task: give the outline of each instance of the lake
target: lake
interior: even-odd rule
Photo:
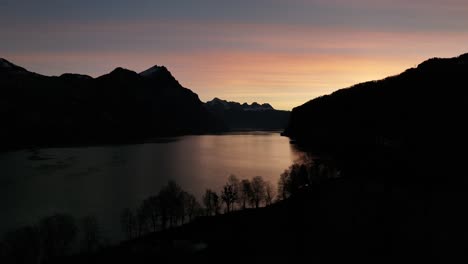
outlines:
[[[120,215],[123,208],[136,208],[144,198],[157,193],[168,180],[174,180],[185,190],[195,195],[199,200],[206,189],[210,188],[219,192],[230,174],[234,174],[241,179],[261,176],[276,186],[279,175],[301,156],[287,138],[273,132],[250,132],[215,135],[187,136],[139,144],[61,148],[50,148],[0,153],[0,207],[2,211],[0,221],[0,231],[2,235],[6,230],[24,225],[33,224],[43,217],[58,213],[67,213],[79,218],[88,215],[95,215],[99,222],[102,234],[111,241],[121,240]]]

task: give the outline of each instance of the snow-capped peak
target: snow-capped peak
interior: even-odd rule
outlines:
[[[267,103],[261,104],[254,102],[250,105],[249,104],[245,102],[242,104],[235,102],[223,100],[216,97],[212,100],[205,103],[209,106],[222,106],[225,110],[234,109],[240,110],[243,111],[264,111],[275,110],[271,105]]]
[[[226,101],[216,97],[212,100],[207,102],[208,105],[221,105],[225,110],[226,108],[226,110],[230,108],[229,102]]]
[[[140,75],[146,77],[151,76],[158,73],[163,71],[167,71],[167,70],[164,66],[160,66],[156,65],[140,73]]]

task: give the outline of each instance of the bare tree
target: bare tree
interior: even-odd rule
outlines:
[[[220,198],[216,192],[213,192],[212,195],[212,201],[214,212],[215,216],[216,215],[220,214],[221,206],[221,202]]]
[[[226,204],[226,211],[229,212],[233,210],[234,204],[238,199],[239,185],[239,181],[235,175],[230,175],[227,182],[223,187],[222,194],[221,192],[221,197],[222,201]]]
[[[181,193],[179,194],[177,207],[175,208],[176,212],[176,223],[179,222],[181,224],[185,223],[185,219],[187,208],[187,202],[189,194],[185,191],[181,191]]]
[[[263,201],[265,197],[265,182],[261,176],[255,176],[252,180],[252,184],[251,182],[252,188],[252,192],[253,194],[252,199],[253,203],[255,206],[255,208],[258,208],[260,205],[261,201]]]
[[[207,216],[211,216],[213,212],[211,201],[211,193],[212,193],[211,189],[207,189],[203,195],[202,198],[202,202],[205,208],[205,211]]]
[[[66,255],[72,247],[72,245],[76,238],[78,229],[75,223],[75,219],[71,216],[66,214],[57,214],[52,216],[42,219],[39,224],[40,235],[43,247],[44,255],[47,261],[54,258]]]
[[[145,215],[145,220],[147,221],[147,225],[151,226],[153,232],[157,231],[158,223],[161,214],[160,209],[160,201],[159,196],[150,196],[142,202],[141,209],[142,211]]]
[[[185,201],[186,205],[185,207],[187,216],[189,221],[193,221],[191,220],[197,215],[200,210],[201,206],[200,205],[196,199],[192,194],[188,194]]]
[[[91,216],[87,216],[82,219],[82,231],[83,235],[82,246],[84,251],[89,253],[94,251],[99,247],[101,238],[100,235],[100,231],[97,218],[94,216],[89,215]]]
[[[273,185],[268,181],[266,181],[265,184],[265,202],[266,206],[267,206],[271,205],[276,195],[275,192]]]
[[[168,221],[171,228],[177,221],[177,220],[181,218],[180,209],[182,206],[182,189],[178,184],[173,181],[169,181],[167,185],[161,189],[159,193],[161,209],[162,227],[166,228]]]
[[[289,169],[290,176],[290,186],[289,186],[291,194],[297,193],[300,189],[306,187],[310,184],[308,172],[307,167],[305,164],[297,164],[297,163],[292,165]]]
[[[209,189],[207,189],[205,194],[203,198],[205,207],[206,207],[208,216],[209,215],[214,215],[212,214],[218,215],[221,207],[221,204],[220,199],[217,193],[216,192]]]
[[[285,170],[280,176],[280,177],[278,181],[278,199],[280,200],[284,200],[288,198],[291,195],[290,188],[291,181],[290,178],[289,170]]]
[[[122,230],[128,239],[133,239],[136,235],[136,221],[137,223],[136,218],[131,209],[127,208],[126,208],[122,211],[121,216],[121,222]]]
[[[236,197],[234,202],[232,202],[231,207],[231,211],[235,210],[234,206],[237,201],[239,197],[240,187],[240,180],[233,174],[232,174],[228,177],[227,184],[232,187],[232,191]]]
[[[244,209],[247,207],[247,203],[249,203],[252,199],[253,194],[252,189],[251,182],[247,179],[243,179],[240,183],[239,192],[239,196],[238,203],[241,208]]]
[[[142,202],[135,216],[133,216],[135,223],[135,233],[139,236],[152,230],[154,232],[158,230],[158,226],[164,229],[168,226],[172,227],[172,226],[185,223],[188,216],[190,221],[194,216],[200,212],[200,206],[193,195],[183,190],[178,184],[173,181],[169,181],[168,184],[163,187],[156,196],[151,196],[144,200]],[[128,220],[128,211],[126,215]]]
[[[137,210],[136,213],[136,222],[137,236],[139,237],[148,232],[149,230],[149,226],[150,212],[148,207],[143,203]]]
[[[225,185],[221,194],[221,198],[226,205],[226,211],[228,214],[231,210],[233,204],[237,199],[236,194],[234,191],[233,187],[229,185]]]

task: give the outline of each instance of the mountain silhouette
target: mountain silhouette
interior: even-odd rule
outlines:
[[[7,59],[0,58],[0,75],[9,74],[28,74],[29,72],[23,68],[16,65],[6,60]]]
[[[430,59],[396,76],[389,77],[378,81],[372,81],[358,84],[346,89],[339,90],[329,95],[321,96],[293,109],[290,120],[284,135],[288,136],[304,145],[319,145],[342,149],[347,148],[351,149],[366,147],[382,147],[410,151],[430,146],[436,148],[457,148],[465,139],[463,121],[467,112],[468,100],[466,89],[468,82],[468,53],[455,58],[436,58]]]
[[[241,104],[237,102],[231,102],[217,98],[214,99],[205,103],[205,106],[208,110],[212,114],[225,122],[229,129],[234,130],[266,130],[283,129],[286,127],[290,111],[275,110],[269,103],[259,104],[256,102],[250,104],[245,103]]]
[[[458,259],[466,256],[466,251],[462,246],[468,233],[465,228],[468,216],[462,208],[468,203],[466,168],[467,129],[465,124],[468,102],[466,90],[468,86],[468,53],[454,58],[436,58],[430,59],[398,75],[379,80],[362,83],[312,100],[293,109],[288,126],[284,134],[292,139],[299,147],[312,152],[316,155],[332,159],[341,171],[340,178],[327,185],[317,185],[314,194],[318,205],[313,212],[313,217],[326,219],[319,229],[324,230],[322,238],[334,237],[333,241],[347,241],[342,248],[357,252],[359,261],[369,252],[390,259],[414,259],[418,262],[425,258],[431,261],[442,262],[448,256]],[[338,223],[334,219],[344,219],[349,218]],[[343,227],[339,233],[333,233]],[[319,213],[320,208],[326,209]]]
[[[107,74],[96,78],[77,74],[64,74],[58,77],[50,77],[30,72],[4,59],[0,59],[0,85],[2,89],[0,100],[0,115],[3,128],[0,133],[3,148],[10,148],[41,145],[103,143],[134,141],[157,136],[168,136],[217,132],[226,130],[224,123],[208,112],[196,94],[181,85],[165,67],[153,67],[139,74],[128,69],[118,68]]]

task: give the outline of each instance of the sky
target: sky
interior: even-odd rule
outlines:
[[[138,0],[131,1],[66,0],[0,0],[0,56],[31,71],[47,75],[59,75],[66,72],[87,74],[96,77],[107,73],[120,66],[139,72],[156,65],[165,65],[182,85],[195,91],[203,102],[215,97],[240,102],[268,102],[278,109],[289,110],[314,98],[360,82],[379,79],[402,72],[431,57],[453,57],[468,52],[468,0],[396,0],[390,1],[368,0],[240,0],[233,1],[215,0],[180,1]]]

